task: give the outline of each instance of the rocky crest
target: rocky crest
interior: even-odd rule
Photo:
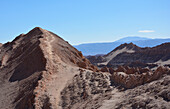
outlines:
[[[60,64],[66,64],[70,66],[80,67],[92,70],[97,71],[97,68],[90,63],[82,54],[82,53],[77,50],[68,43],[61,38],[55,34],[51,32],[38,27],[37,27],[32,30],[26,34],[22,34],[17,37],[11,42],[9,42],[1,46],[0,51],[0,85],[6,87],[1,88],[1,94],[7,99],[2,99],[0,104],[1,108],[5,108],[5,104],[10,107],[8,108],[13,107],[21,109],[26,108],[38,108],[43,107],[46,100],[50,99],[48,95],[45,93],[47,86],[45,86],[45,81],[49,81],[53,77],[53,73],[55,74],[58,72]],[[6,89],[11,88],[11,92],[5,92],[2,90],[8,90]],[[9,97],[5,97],[6,93],[12,95]]]

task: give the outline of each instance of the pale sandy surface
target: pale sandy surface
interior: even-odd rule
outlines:
[[[170,64],[170,59],[166,61],[164,61],[160,60],[154,63],[157,64],[160,66],[167,65],[165,64]]]
[[[123,48],[119,50],[119,49],[115,51],[114,51],[107,56],[105,57],[107,61],[102,63],[98,63],[98,65],[107,65],[109,62],[110,61],[114,58],[119,54],[125,52],[130,53],[134,53],[136,51],[128,49],[125,47]]]

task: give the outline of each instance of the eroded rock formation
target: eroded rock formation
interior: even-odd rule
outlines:
[[[137,86],[142,85],[146,83],[150,82],[154,80],[156,80],[160,78],[165,74],[170,74],[170,69],[167,67],[158,67],[155,71],[151,71],[151,70],[144,68],[146,69],[138,68],[129,68],[127,69],[121,66],[122,67],[120,67],[112,74],[111,79],[112,77],[112,82],[117,85],[123,86],[125,88],[133,88]]]
[[[149,48],[150,47],[142,48],[141,48],[137,46],[132,43],[126,44],[128,43],[126,43],[119,46],[109,53],[103,56],[87,56],[91,63],[100,67],[106,66],[109,67],[116,67],[121,65],[126,66],[135,67],[139,67],[146,68],[144,67],[154,68],[160,66],[159,64],[163,65],[168,64],[169,64],[170,60],[170,43],[166,43],[159,45],[155,47]]]
[[[169,68],[161,67],[157,68],[155,71],[145,68],[131,67],[125,66],[120,66],[116,69],[108,67],[99,68],[91,64],[89,60],[84,57],[81,52],[76,49],[57,35],[51,32],[38,27],[37,27],[26,34],[22,34],[17,37],[11,42],[9,42],[0,46],[0,108],[3,109],[84,109],[89,109],[96,108],[106,109],[121,108],[119,109],[128,108],[161,108],[168,109],[169,105],[169,91],[170,93],[169,84]],[[120,52],[129,51],[126,53],[134,53],[134,51],[140,51],[140,49],[132,44],[125,48],[123,45],[115,50]],[[105,59],[100,55],[99,61]],[[127,88],[124,92],[121,88]]]

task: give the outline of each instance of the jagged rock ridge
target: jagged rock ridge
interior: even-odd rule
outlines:
[[[170,43],[165,43],[155,47],[149,48],[150,47],[142,48],[141,48],[137,46],[132,43],[126,44],[126,43],[121,45],[106,55],[102,56],[88,56],[87,58],[95,65],[102,66],[113,67],[121,65],[124,65],[134,67],[145,67],[149,66],[150,68],[157,67],[159,63],[168,61],[167,62],[168,65],[170,58]],[[164,66],[166,64],[165,62]]]
[[[50,98],[45,94],[41,95],[40,92],[45,93],[45,85],[44,81],[51,79],[50,75],[53,73],[57,73],[59,69],[59,64],[66,64],[72,66],[76,66],[85,68],[93,70],[97,70],[82,54],[82,53],[77,50],[68,43],[54,33],[48,31],[38,27],[37,27],[32,30],[26,34],[22,34],[17,37],[11,42],[9,42],[1,46],[0,51],[0,84],[5,87],[1,89],[1,93],[4,97],[7,92],[2,91],[7,90],[10,86],[12,91],[7,94],[11,94],[11,98],[6,97],[4,100],[2,96],[2,100],[1,108],[3,108],[3,104],[10,106],[6,108],[12,107],[19,108],[34,108],[43,107],[43,101]],[[47,96],[39,99],[40,96]],[[8,102],[9,99],[12,99],[11,102]]]

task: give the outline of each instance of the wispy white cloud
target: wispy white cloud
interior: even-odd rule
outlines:
[[[137,32],[145,33],[156,32],[153,30],[141,30]]]

